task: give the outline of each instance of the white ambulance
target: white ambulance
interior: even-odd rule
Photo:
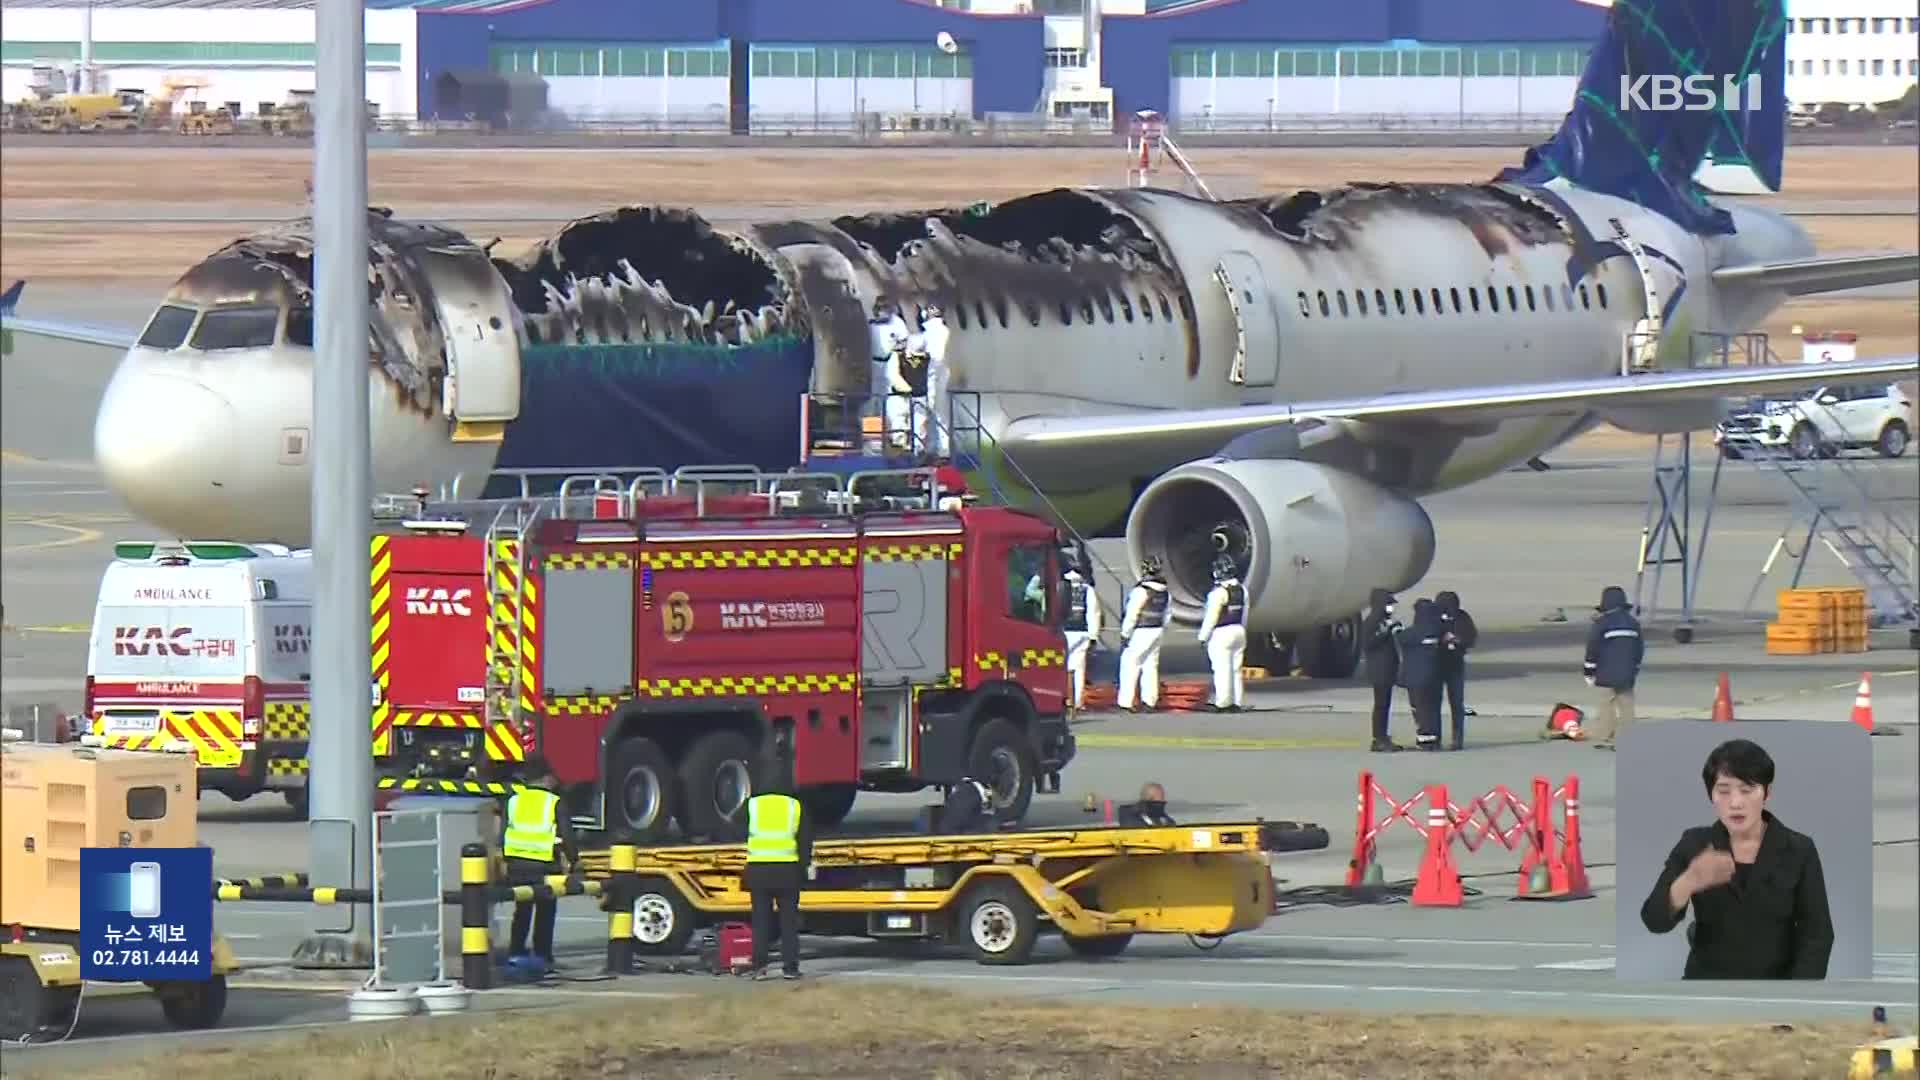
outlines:
[[[86,743],[114,748],[195,754],[200,787],[239,800],[276,789],[299,814],[306,814],[310,701],[311,553],[273,545],[203,542],[160,543],[121,541],[102,579],[91,630],[85,697]]]

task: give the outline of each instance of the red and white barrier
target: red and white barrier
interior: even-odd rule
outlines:
[[[1578,808],[1579,779],[1572,774],[1556,789],[1546,777],[1534,777],[1528,801],[1503,784],[1461,806],[1452,803],[1446,785],[1428,785],[1403,803],[1381,786],[1369,770],[1359,775],[1355,842],[1346,880],[1348,888],[1362,886],[1369,868],[1376,865],[1378,836],[1399,820],[1423,837],[1426,845],[1411,899],[1416,906],[1462,906],[1463,891],[1454,849],[1456,842],[1473,855],[1491,839],[1510,851],[1521,852],[1516,899],[1578,899],[1593,895],[1583,857]],[[1545,868],[1546,888],[1537,890],[1531,880],[1537,868]],[[1563,807],[1562,824],[1557,828],[1552,817],[1555,803]],[[1383,801],[1388,809],[1383,818],[1377,812]]]

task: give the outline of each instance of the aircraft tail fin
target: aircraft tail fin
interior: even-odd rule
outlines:
[[[1748,168],[1768,190],[1780,189],[1787,123],[1784,0],[1612,0],[1605,34],[1591,55],[1569,112],[1553,139],[1528,149],[1522,166],[1504,171],[1500,179],[1537,184],[1559,177],[1588,189],[1625,198],[1672,218],[1696,233],[1732,233],[1731,217],[1707,201],[1695,175],[1704,162]]]
[[[18,279],[4,293],[0,293],[0,314],[11,314],[16,308],[24,287],[24,279]]]

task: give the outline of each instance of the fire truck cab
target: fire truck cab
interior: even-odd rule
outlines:
[[[297,812],[305,814],[310,683],[311,553],[262,543],[124,541],[103,574],[91,628],[85,693],[86,743],[112,748],[193,754],[200,790],[217,790],[238,801],[267,790],[277,790]]]
[[[375,746],[387,790],[506,792],[525,758],[538,751],[560,780],[576,825],[656,841],[671,833],[720,842],[741,839],[757,767],[776,745],[790,752],[798,791],[822,828],[844,820],[860,790],[907,793],[973,776],[992,788],[995,813],[1007,823],[1023,820],[1035,790],[1059,790],[1059,773],[1072,759],[1057,530],[1043,519],[1014,509],[958,505],[920,470],[849,477],[768,473],[743,494],[691,493],[671,480],[658,491],[601,489],[598,498],[514,500],[502,507],[468,507],[373,539]],[[907,495],[860,495],[881,479]]]

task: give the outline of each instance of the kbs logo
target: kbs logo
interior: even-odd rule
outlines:
[[[113,654],[117,656],[138,656],[159,655],[192,656],[192,627],[181,627],[168,631],[159,627],[117,626],[114,631],[114,643]]]
[[[465,588],[454,590],[422,586],[408,586],[404,600],[404,612],[410,615],[447,616],[453,615],[464,616],[470,615],[471,611],[466,602],[472,595],[472,590]]]
[[[1764,108],[1761,75],[1756,72],[1743,79],[1732,73],[1717,79],[1709,75],[1642,74],[1636,77],[1620,76],[1620,109],[1627,111],[1673,112],[1677,111],[1726,112],[1758,111]]]

